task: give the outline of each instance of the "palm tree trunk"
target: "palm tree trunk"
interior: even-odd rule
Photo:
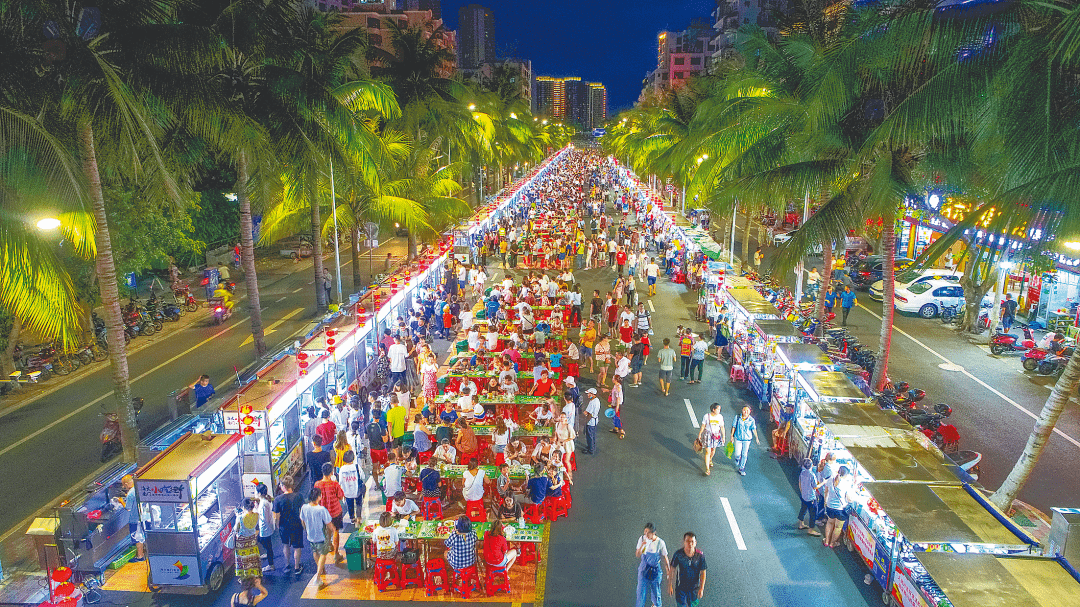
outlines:
[[[15,371],[14,360],[14,350],[18,342],[18,339],[21,332],[21,320],[16,316],[12,314],[12,327],[6,338],[6,346],[0,357],[0,370],[6,376]]]
[[[819,336],[823,335],[825,319],[824,300],[831,283],[831,277],[833,262],[833,245],[830,240],[824,239],[821,244],[823,252],[823,274],[821,278],[821,285],[819,286],[814,315],[818,322],[815,335]]]
[[[307,178],[307,194],[309,198],[312,234],[314,282],[317,310],[319,314],[325,313],[328,309],[327,295],[323,285],[324,268],[323,257],[322,223],[317,192],[319,181],[315,167],[309,167]]]
[[[883,268],[883,285],[882,320],[880,332],[880,343],[881,351],[876,363],[871,384],[875,390],[881,390],[887,378],[888,364],[891,346],[894,312],[895,244],[895,212],[883,216],[883,228],[881,240],[881,253],[884,257]]]
[[[351,230],[351,247],[352,277],[353,293],[359,292],[363,283],[363,279],[360,267],[358,248],[360,241],[361,230],[358,224],[358,220],[354,220],[354,224]]]
[[[77,127],[82,167],[87,181],[95,220],[96,270],[104,312],[113,382],[116,412],[119,419],[124,461],[135,462],[136,448],[139,439],[137,422],[131,396],[125,334],[110,234],[106,214],[104,196],[96,156],[93,128],[88,119],[82,119]]]
[[[409,229],[407,238],[408,244],[408,261],[410,261],[417,256],[417,239],[413,230]]]
[[[267,350],[264,337],[263,325],[261,315],[261,303],[254,255],[253,230],[250,199],[248,187],[249,174],[246,154],[241,152],[238,159],[238,180],[236,188],[240,209],[240,222],[241,262],[244,272],[250,318],[250,327],[256,356],[260,358],[264,356]]]
[[[1000,510],[1007,512],[1019,492],[1023,487],[1036,464],[1060,416],[1069,400],[1070,395],[1075,394],[1080,376],[1080,357],[1074,355],[1069,360],[1044,405],[1021,455],[1006,479],[990,499]]]

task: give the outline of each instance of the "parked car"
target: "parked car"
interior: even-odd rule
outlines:
[[[866,289],[875,282],[882,279],[883,273],[883,265],[884,257],[877,255],[873,255],[859,261],[853,266],[849,270],[848,274],[854,284],[856,289]],[[901,270],[912,264],[914,260],[907,258],[899,257],[895,259],[895,270]]]
[[[795,231],[793,230],[788,232],[778,232],[774,234],[772,241],[773,246],[778,246],[783,244],[790,240]],[[811,250],[807,253],[810,255],[820,256],[824,253],[819,242],[812,245]]]
[[[930,280],[903,287],[898,287],[895,291],[894,309],[902,312],[915,313],[924,318],[934,318],[940,313],[943,306],[958,306],[963,304],[964,298],[964,289],[954,281],[946,280]]]
[[[920,270],[907,270],[896,275],[895,282],[895,288],[907,288],[916,283],[934,280],[946,280],[958,283],[962,275],[962,271],[936,268],[925,268]],[[884,280],[878,280],[869,287],[868,292],[870,298],[879,302],[883,300]]]

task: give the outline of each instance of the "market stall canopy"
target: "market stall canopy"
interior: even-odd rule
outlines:
[[[145,466],[136,472],[136,477],[141,480],[176,480],[192,478],[201,473],[206,463],[216,460],[230,448],[234,448],[241,438],[239,434],[196,434],[190,433],[181,438],[168,449],[162,452]]]
[[[759,320],[754,323],[758,330],[771,337],[788,339],[802,337],[795,330],[793,325],[786,320]],[[821,350],[815,346],[811,346],[818,349],[820,354]]]
[[[880,506],[889,516],[905,539],[916,544],[980,544],[1006,547],[1019,551],[1028,550],[1024,540],[1010,531],[982,504],[969,494],[963,486],[912,483],[867,482],[862,485],[877,501]]]
[[[862,437],[839,438],[861,467],[876,481],[960,484],[957,476],[949,469],[944,460],[944,455],[937,451],[931,451],[911,439],[897,436],[876,438],[868,440]]]
[[[838,403],[812,402],[807,404],[819,419],[823,422],[834,437],[840,439],[850,437],[880,437],[905,436],[913,431],[913,427],[897,415],[883,410],[871,403]],[[886,441],[887,446],[896,446],[894,441]]]
[[[845,373],[830,371],[800,371],[798,380],[801,387],[808,392],[813,400],[846,400],[850,402],[866,400],[866,396],[860,389],[853,384]]]
[[[985,554],[965,554],[941,552],[919,552],[914,554],[954,607],[1058,607],[1068,605],[1080,605],[1080,584],[1057,562],[1051,559],[1031,557],[1008,557]]]
[[[727,275],[724,280],[724,283],[729,289],[734,288],[753,288],[755,284],[754,281],[742,276]]]
[[[768,301],[764,298],[755,290],[751,288],[733,288],[728,290],[729,297],[747,313],[757,318],[768,318],[777,319],[781,317],[781,313]]]
[[[833,364],[831,360],[826,356],[819,346],[814,344],[794,343],[787,344],[777,344],[777,350],[785,364],[796,367],[821,365],[828,366]]]

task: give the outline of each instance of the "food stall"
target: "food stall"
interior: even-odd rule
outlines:
[[[779,425],[782,419],[791,418],[794,413],[796,397],[796,374],[803,371],[821,371],[834,370],[833,363],[824,353],[818,345],[799,343],[777,343],[775,350],[771,380],[770,418]]]
[[[783,320],[756,320],[752,322],[753,331],[748,332],[746,341],[740,346],[743,350],[742,356],[748,387],[757,396],[760,403],[767,403],[771,400],[772,381],[778,368],[776,364],[776,350],[778,345],[795,343],[801,339],[789,321]]]
[[[1080,583],[1061,561],[1049,558],[1004,556],[993,554],[962,554],[943,552],[922,552],[914,555],[936,587],[936,595],[944,599],[944,603],[954,607],[1058,607],[1068,605],[1080,605]],[[905,603],[893,596],[893,603],[900,605],[916,605],[926,600],[911,588],[906,588]]]
[[[743,365],[748,348],[764,347],[764,340],[754,340],[751,334],[755,333],[754,324],[757,321],[782,319],[781,313],[755,290],[751,288],[733,288],[725,291],[726,297],[727,311],[721,319],[720,329],[728,337],[732,353],[732,364]]]
[[[135,471],[135,464],[117,462],[109,466],[87,486],[86,490],[77,495],[64,500],[57,509],[59,543],[66,565],[76,571],[99,575],[114,561],[133,546],[128,527],[128,510],[122,502],[126,497],[127,492],[122,485],[123,477]]]
[[[201,433],[209,430],[219,432],[223,429],[216,411],[197,414],[187,414],[181,415],[150,433],[141,440],[137,447],[136,461],[140,465],[146,464],[158,453],[166,449],[188,432]]]
[[[242,499],[239,463],[240,434],[187,434],[135,473],[135,486],[141,520],[145,534],[149,567],[147,582],[151,589],[216,591],[221,588],[227,568],[232,566],[233,555],[224,542],[232,532],[236,509]]]

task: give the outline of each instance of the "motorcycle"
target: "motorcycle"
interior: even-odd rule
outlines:
[[[1046,358],[1051,354],[1046,350],[1038,347],[1034,347],[1021,354],[1021,360],[1023,368],[1028,371],[1032,371],[1036,370],[1040,362]]]
[[[975,480],[977,481],[981,472],[980,467],[982,456],[979,452],[967,450],[957,450],[956,452],[945,454],[952,462],[963,470]]]
[[[13,359],[19,362],[21,369],[25,371],[46,371],[60,375],[67,375],[78,368],[81,364],[77,358],[68,357],[58,350],[55,344],[42,344],[37,351],[24,354],[24,350],[21,345],[16,345],[13,352]],[[47,378],[49,374],[43,373],[43,378]]]
[[[222,324],[232,316],[232,309],[226,305],[223,298],[211,298],[208,303],[215,324]]]
[[[1062,354],[1058,355],[1051,355],[1038,363],[1037,369],[1037,373],[1044,375],[1059,374],[1061,373],[1071,357],[1072,353],[1072,348],[1064,350]]]
[[[102,451],[100,461],[103,463],[122,452],[121,429],[117,413],[113,412],[105,412],[104,417],[103,428],[100,435],[100,439],[102,444]],[[138,397],[132,398],[132,405],[134,409],[136,418],[136,427],[138,423],[138,416],[144,404],[144,400]],[[104,410],[104,403],[102,407]]]
[[[1028,351],[1036,346],[1031,328],[1025,325],[1020,325],[1024,334],[1024,338],[1020,339],[1016,336],[1010,333],[999,332],[992,336],[990,343],[990,349],[993,354],[998,355],[1008,352]]]
[[[152,289],[146,304],[146,309],[155,315],[159,315],[162,320],[169,322],[178,322],[182,313],[181,308],[175,304],[161,301],[157,297]]]
[[[183,310],[193,312],[197,310],[199,306],[199,302],[193,296],[189,285],[181,283],[175,283],[172,287],[174,297],[178,306]]]

